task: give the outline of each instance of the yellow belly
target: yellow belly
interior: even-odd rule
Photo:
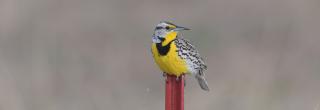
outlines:
[[[188,68],[185,61],[178,56],[177,51],[176,53],[177,48],[174,42],[173,41],[170,45],[170,49],[168,53],[162,57],[159,53],[157,49],[156,44],[153,43],[152,46],[152,51],[154,59],[156,63],[162,71],[170,75],[180,76],[181,74],[188,73]]]

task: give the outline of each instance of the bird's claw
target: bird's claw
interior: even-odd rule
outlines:
[[[163,73],[163,77],[166,82],[167,80],[167,74],[165,73]]]

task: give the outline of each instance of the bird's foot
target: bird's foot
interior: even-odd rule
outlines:
[[[165,73],[163,73],[163,77],[166,82],[167,80],[167,74]]]
[[[179,81],[180,77],[176,77],[176,81]]]

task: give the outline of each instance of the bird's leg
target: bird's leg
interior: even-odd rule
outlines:
[[[186,78],[184,78],[184,86],[186,86]]]
[[[176,81],[179,81],[180,78],[178,77],[176,77]]]
[[[167,75],[164,71],[163,73],[163,77],[166,82],[167,80]]]

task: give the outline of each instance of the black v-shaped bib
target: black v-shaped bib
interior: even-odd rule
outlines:
[[[156,43],[156,46],[158,51],[161,56],[163,56],[167,55],[170,49],[170,47],[171,43],[175,40],[170,41],[167,45],[164,46],[163,47],[161,43]]]

